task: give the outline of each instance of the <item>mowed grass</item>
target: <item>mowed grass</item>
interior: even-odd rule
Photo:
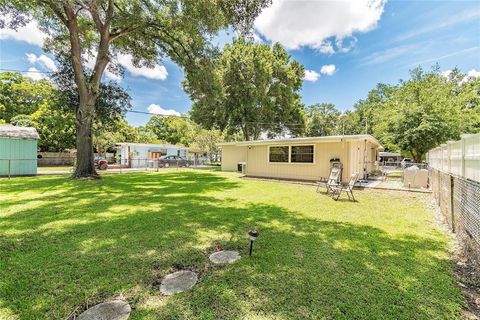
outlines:
[[[446,238],[433,227],[432,216],[426,207],[426,195],[386,191],[355,191],[358,202],[334,201],[323,193],[316,193],[313,186],[243,179],[235,173],[184,170],[102,176],[100,181],[72,181],[66,176],[52,176],[6,179],[0,181],[0,319],[63,319],[76,310],[77,314],[88,306],[117,297],[126,298],[133,308],[131,319],[459,319],[463,303],[460,291],[455,286],[448,257]],[[166,297],[159,294],[158,285],[163,276],[177,269],[189,269],[199,272],[199,283],[190,291]],[[210,264],[207,255],[219,248],[234,249],[241,251],[242,259],[232,265],[218,266]],[[261,235],[255,244],[253,257],[248,257],[247,229],[256,227]]]
[[[74,167],[72,166],[52,166],[50,167],[38,167],[37,170],[39,172],[47,172],[58,171],[73,172]]]

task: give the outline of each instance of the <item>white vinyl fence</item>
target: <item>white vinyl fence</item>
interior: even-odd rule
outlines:
[[[468,252],[473,256],[475,261],[478,261],[480,266],[480,134],[462,135],[461,141],[449,142],[429,151],[428,156],[430,176],[430,184],[435,200],[452,231],[458,234]]]
[[[457,176],[480,182],[480,134],[464,134],[459,141],[450,141],[438,147],[433,149],[428,152],[428,158],[429,166],[434,169]]]

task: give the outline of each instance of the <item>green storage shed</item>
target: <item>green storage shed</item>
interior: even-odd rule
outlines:
[[[39,136],[35,128],[31,127],[22,127],[7,125],[0,125],[0,176],[10,176],[33,175],[37,175],[37,142]]]

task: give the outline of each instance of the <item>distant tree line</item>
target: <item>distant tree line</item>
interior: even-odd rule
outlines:
[[[456,69],[448,74],[441,73],[437,65],[430,72],[419,67],[411,71],[409,80],[400,80],[396,85],[379,84],[369,92],[367,98],[358,101],[354,106],[353,110],[342,113],[331,104],[317,104],[304,108],[307,116],[305,136],[310,136],[339,134],[370,134],[376,137],[387,150],[399,152],[419,162],[423,159],[427,151],[449,140],[458,140],[462,133],[480,133],[480,78],[469,77]]]
[[[349,110],[342,113],[332,103],[319,103],[308,106],[301,104],[300,92],[305,68],[292,59],[278,43],[270,46],[255,43],[240,38],[225,46],[224,50],[203,65],[202,74],[187,72],[184,87],[193,102],[191,113],[192,120],[206,128],[228,132],[230,137],[239,137],[244,140],[254,140],[260,137],[345,135],[352,134],[373,134],[389,151],[397,151],[418,161],[422,160],[428,150],[451,139],[459,139],[461,133],[480,133],[480,78],[470,77],[456,69],[446,74],[437,66],[428,71],[419,67],[411,71],[409,79],[399,81],[396,85],[378,83],[368,94],[367,98],[360,100]]]
[[[441,73],[438,65],[428,71],[419,67],[411,71],[408,80],[401,80],[396,84],[377,84],[368,94],[366,98],[358,101],[351,110],[342,112],[332,103],[321,103],[305,106],[301,103],[300,93],[304,71],[303,66],[290,57],[278,43],[268,47],[239,37],[224,47],[223,51],[213,52],[210,57],[196,61],[197,67],[185,70],[184,88],[193,102],[190,113],[182,117],[153,115],[145,126],[135,127],[128,124],[124,119],[125,114],[131,107],[129,94],[115,82],[102,83],[99,88],[99,95],[96,101],[93,128],[93,142],[98,152],[103,152],[117,142],[168,143],[194,147],[207,151],[215,159],[220,150],[216,145],[220,141],[247,140],[285,136],[311,136],[369,134],[374,136],[390,151],[397,151],[420,162],[428,150],[449,140],[459,139],[461,133],[480,133],[480,78],[470,77],[456,69],[448,73]],[[18,73],[5,72],[0,74],[0,122],[37,127],[41,137],[39,145],[42,150],[59,151],[75,147],[75,113],[79,104],[79,96],[74,84],[74,73],[67,56],[58,55],[59,71],[52,75],[51,80],[32,81]]]

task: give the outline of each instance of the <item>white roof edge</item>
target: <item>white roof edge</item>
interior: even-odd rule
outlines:
[[[40,139],[39,135],[37,131],[34,127],[25,127],[9,125],[0,125],[0,137],[4,138],[19,139],[29,139],[38,140]]]
[[[120,142],[115,144],[117,146],[142,146],[161,147],[167,147],[182,149],[189,149],[188,147],[180,146],[169,144],[157,144],[139,143]]]
[[[293,138],[281,139],[259,140],[249,141],[227,142],[216,144],[219,146],[236,146],[259,145],[285,143],[290,143],[313,142],[333,142],[340,141],[343,139],[347,141],[367,140],[376,144],[380,147],[382,147],[377,139],[370,135],[339,135],[337,136],[331,136],[309,137]]]

